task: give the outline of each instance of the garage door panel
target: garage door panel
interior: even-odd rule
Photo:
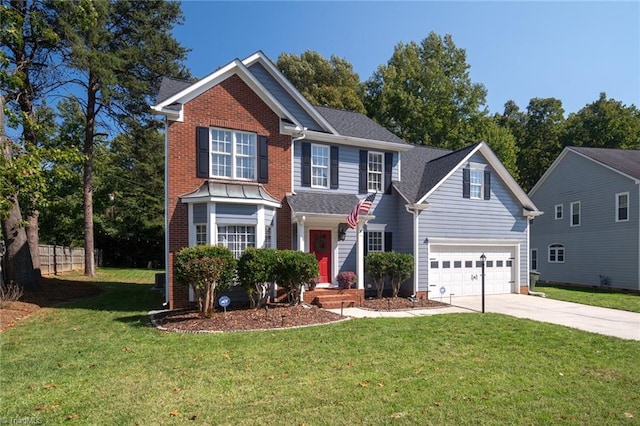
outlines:
[[[492,294],[511,293],[514,276],[513,260],[516,249],[512,247],[448,246],[433,246],[429,260],[429,285],[432,293],[431,297],[450,296],[476,295],[481,294],[482,282],[482,272],[480,256],[484,253],[486,257],[485,272],[485,294]]]

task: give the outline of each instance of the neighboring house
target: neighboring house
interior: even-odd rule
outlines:
[[[165,79],[152,111],[166,117],[166,230],[167,299],[171,309],[188,305],[190,298],[188,290],[174,282],[173,265],[175,253],[184,247],[200,244],[223,244],[239,256],[246,247],[270,247],[301,250],[314,253],[319,263],[321,283],[335,283],[339,271],[355,271],[360,292],[369,284],[364,268],[364,256],[367,252],[392,250],[414,254],[416,271],[403,288],[403,294],[425,296],[480,294],[480,255],[486,254],[486,293],[520,292],[528,286],[528,248],[529,220],[541,213],[524,193],[485,143],[478,143],[456,152],[411,146],[364,115],[310,104],[260,51],[244,60],[236,60],[194,83]],[[360,225],[354,230],[347,226],[347,215],[360,199],[377,192],[370,213],[360,216]]]
[[[594,286],[605,286],[640,291],[640,151],[597,148],[566,147],[529,193],[538,207],[548,213],[533,222],[531,232],[531,268],[540,272],[540,280]]]

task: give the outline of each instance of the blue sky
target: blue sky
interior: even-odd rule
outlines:
[[[202,77],[235,58],[242,59],[260,49],[274,61],[282,52],[299,54],[306,50],[317,51],[328,59],[332,54],[347,59],[363,81],[369,78],[378,66],[387,63],[397,42],[422,41],[432,30],[440,35],[451,34],[457,47],[465,49],[472,82],[484,84],[488,91],[487,104],[491,112],[502,112],[504,103],[511,99],[523,110],[533,97],[555,97],[562,101],[566,114],[577,111],[598,98],[600,91],[625,104],[640,106],[640,2],[312,2],[223,2],[186,0],[182,2],[185,24],[175,29],[174,35],[184,46],[191,49],[186,65],[195,77]]]

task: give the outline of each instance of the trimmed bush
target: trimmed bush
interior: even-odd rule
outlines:
[[[283,287],[288,292],[289,302],[293,305],[299,304],[301,291],[303,285],[310,283],[319,275],[319,271],[317,261],[313,254],[298,251],[286,250],[276,250],[276,256],[277,260],[273,270],[273,276],[277,284]]]
[[[389,259],[385,252],[376,252],[370,253],[365,257],[365,265],[366,271],[369,276],[374,282],[377,292],[377,297],[378,299],[382,298],[385,277],[387,276],[388,264]]]
[[[269,248],[259,249],[249,247],[246,249],[238,261],[238,265],[237,269],[239,281],[246,290],[249,296],[251,308],[257,309],[265,305],[267,301],[271,284],[277,280],[273,273],[274,269],[278,260],[277,250]]]
[[[231,251],[222,246],[201,245],[180,250],[175,256],[175,277],[177,282],[191,287],[196,295],[200,314],[204,317],[210,317],[213,311],[216,291],[227,288],[232,284],[235,275],[236,261]]]
[[[387,273],[391,278],[392,288],[392,297],[396,298],[403,282],[410,277],[414,269],[413,255],[409,254],[395,252],[384,253],[388,256]]]

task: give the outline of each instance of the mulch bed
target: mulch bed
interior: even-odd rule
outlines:
[[[162,330],[184,332],[222,332],[275,329],[296,327],[330,323],[346,319],[338,314],[321,309],[315,306],[303,304],[295,306],[270,304],[268,309],[241,309],[229,310],[225,313],[219,311],[215,312],[211,318],[201,318],[196,310],[171,311],[158,314],[154,317],[155,322]],[[446,307],[447,305],[436,301],[424,300],[413,302],[405,298],[391,298],[387,299],[367,299],[362,301],[360,308],[379,311],[394,311]]]
[[[58,305],[62,303],[97,295],[102,291],[97,285],[91,283],[60,280],[53,278],[43,278],[40,283],[37,289],[32,291],[25,291],[19,301],[13,302],[0,303],[0,332],[1,332],[15,325],[19,321],[32,315],[42,307],[50,307]]]

